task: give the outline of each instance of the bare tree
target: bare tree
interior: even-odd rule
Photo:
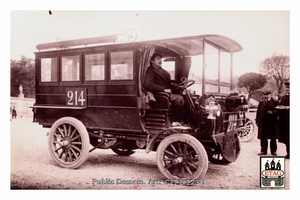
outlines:
[[[279,56],[274,54],[271,58],[268,58],[263,61],[260,65],[260,69],[261,73],[265,74],[266,78],[268,79],[272,77],[275,79],[279,94],[280,93],[281,93],[283,88],[284,82],[288,81],[290,77],[290,60],[289,56],[281,55]]]

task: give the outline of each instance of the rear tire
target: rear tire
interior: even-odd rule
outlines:
[[[247,142],[252,140],[257,134],[257,127],[255,121],[249,114],[245,113],[246,115],[246,121],[244,126],[239,128],[238,132],[238,136],[239,136],[241,142]]]
[[[90,144],[88,133],[85,127],[82,122],[75,118],[71,117],[64,117],[57,120],[52,126],[49,133],[48,140],[48,148],[51,156],[56,163],[62,167],[67,168],[75,169],[79,167],[84,164],[88,156]]]

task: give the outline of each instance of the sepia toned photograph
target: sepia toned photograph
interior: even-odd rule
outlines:
[[[229,11],[203,10],[148,10],[11,10],[10,15],[10,172],[10,190],[286,190],[291,190],[290,171],[290,67],[290,10],[233,10]]]

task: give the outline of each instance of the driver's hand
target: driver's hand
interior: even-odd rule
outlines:
[[[170,89],[164,89],[164,92],[168,93],[172,93],[172,90]]]

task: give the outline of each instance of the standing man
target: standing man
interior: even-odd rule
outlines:
[[[12,112],[12,119],[15,118],[15,120],[17,116],[17,112],[15,108],[15,107],[13,107]]]
[[[161,54],[157,53],[154,53],[151,58],[150,61],[150,65],[146,72],[144,84],[145,89],[155,94],[155,93],[160,92],[165,92],[169,94],[169,98],[175,107],[176,118],[178,123],[183,124],[183,112],[184,100],[182,95],[174,93],[175,89],[175,88],[171,83],[171,79],[170,75],[167,71],[162,68],[162,58]]]
[[[279,139],[278,141],[285,144],[286,148],[287,155],[284,157],[288,159],[290,158],[290,83],[288,82],[285,83],[286,89],[286,95],[282,96],[282,97],[280,100],[278,107],[277,107],[280,114],[279,119]]]
[[[258,107],[256,115],[256,123],[258,127],[258,139],[260,139],[261,152],[257,155],[265,155],[267,154],[268,146],[268,139],[270,139],[270,146],[271,154],[273,155],[277,155],[277,143],[276,139],[278,139],[277,115],[276,112],[275,108],[278,104],[278,101],[274,100],[270,91],[265,91],[267,92],[263,92],[264,98],[261,102],[260,100]]]

